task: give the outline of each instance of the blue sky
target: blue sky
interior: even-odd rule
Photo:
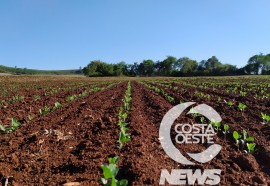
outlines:
[[[44,69],[72,69],[86,66],[92,60],[98,59],[111,63],[116,63],[122,61],[129,63],[140,62],[145,59],[162,60],[171,55],[178,58],[186,56],[199,61],[206,59],[214,55],[222,62],[236,65],[240,67],[245,65],[250,56],[260,53],[270,53],[270,10],[270,0],[264,0],[185,0],[107,0],[82,0],[78,1],[70,0],[0,0],[0,64],[10,66]]]

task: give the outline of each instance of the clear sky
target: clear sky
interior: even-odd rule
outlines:
[[[0,0],[0,61],[2,65],[41,69],[72,69],[86,66],[92,60],[97,59],[111,63],[123,61],[127,63],[140,62],[145,59],[162,60],[171,55],[178,58],[186,56],[199,61],[206,59],[214,55],[223,63],[230,63],[240,67],[245,65],[249,57],[260,52],[270,54],[270,0],[264,0],[77,0]]]

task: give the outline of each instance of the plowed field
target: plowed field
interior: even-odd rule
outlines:
[[[270,185],[270,123],[262,117],[262,113],[270,115],[270,81],[269,77],[201,78],[190,78],[124,79],[91,79],[79,77],[13,77],[5,76],[0,78],[1,85],[0,106],[0,125],[7,129],[12,125],[12,119],[20,124],[15,130],[0,131],[0,178],[2,185],[64,185],[65,183],[76,182],[81,185],[101,185],[100,179],[104,176],[100,165],[108,163],[108,157],[119,156],[117,179],[127,179],[130,185],[159,185],[161,169],[222,169],[219,185]],[[179,103],[192,101],[199,104],[204,103],[214,108],[220,115],[222,119],[221,126],[216,131],[215,143],[222,145],[221,152],[210,162],[193,165],[182,165],[171,159],[162,149],[159,139],[159,128],[162,120],[167,111]],[[120,107],[124,104],[125,93],[128,87],[128,81],[131,81],[131,106],[126,119],[128,131],[131,140],[123,145],[122,149],[118,149],[118,144],[120,129],[118,125]],[[253,152],[249,152],[246,141],[243,145],[236,142],[233,136],[234,130],[243,136],[244,131],[253,138],[256,145]],[[206,144],[175,144],[183,154],[187,152],[197,152],[205,149]],[[190,117],[185,121],[192,122],[198,122],[201,117]],[[230,128],[225,136],[223,127],[226,123]],[[246,106],[243,110],[239,105],[240,103]]]

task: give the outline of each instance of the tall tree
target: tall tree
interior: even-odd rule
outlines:
[[[121,61],[123,62],[120,62],[114,65],[113,66],[114,75],[117,76],[121,76],[125,75],[126,67],[126,66],[125,62]]]
[[[221,62],[218,60],[216,56],[213,56],[207,60],[205,64],[205,68],[211,72],[217,69],[221,66]]]
[[[263,59],[264,57],[262,53],[258,55],[255,55],[249,58],[248,62],[247,67],[250,72],[248,73],[253,74],[257,74],[257,75],[259,74],[261,69],[263,65]]]
[[[153,61],[149,59],[148,60],[144,60],[140,65],[141,74],[147,76],[152,76],[154,72],[154,61]]]
[[[174,64],[178,61],[177,60],[176,58],[172,56],[168,56],[164,61],[163,59],[162,66],[162,75],[169,76],[172,74]]]
[[[198,66],[198,64],[196,60],[191,60],[191,59],[187,57],[182,57],[184,58],[180,58],[177,62],[178,63],[176,63],[178,67],[176,68],[180,70],[179,71],[186,75],[190,75],[195,72],[195,71]]]

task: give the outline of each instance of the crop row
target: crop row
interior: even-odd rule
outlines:
[[[123,145],[131,140],[130,136],[131,135],[127,133],[128,127],[127,119],[131,108],[131,99],[132,101],[131,92],[131,84],[129,80],[127,87],[127,91],[126,89],[125,95],[122,101],[123,103],[119,110],[118,121],[118,125],[120,128],[119,138],[118,142],[119,142],[118,148],[121,149],[123,148]],[[100,180],[103,185],[116,186],[127,186],[128,184],[128,180],[126,179],[118,180],[116,179],[119,169],[117,165],[116,164],[120,158],[117,156],[109,158],[109,162],[108,166],[107,164],[101,166],[103,172],[103,176]]]
[[[115,84],[119,84],[117,83],[112,83],[107,86],[103,87],[94,87],[87,91],[84,91],[78,94],[74,94],[66,97],[67,103],[62,103],[59,101],[57,101],[55,102],[53,107],[47,106],[43,106],[45,107],[38,110],[39,114],[38,116],[34,117],[30,114],[28,114],[28,122],[39,119],[39,117],[44,116],[49,113],[54,111],[68,104],[73,101],[77,100],[77,99],[85,97],[91,93],[95,93],[95,92],[103,90],[112,88]],[[11,125],[10,127],[6,127],[2,125],[0,125],[0,130],[5,133],[14,132],[16,128],[20,125],[20,122],[15,119],[15,117],[11,119]]]
[[[207,93],[202,92],[195,89],[194,94],[193,92],[194,96],[195,96],[199,98],[205,99],[208,101],[212,100],[216,100],[217,103],[220,104],[224,103],[229,109],[235,109],[240,111],[241,112],[245,112],[248,108],[248,106],[243,102],[238,101],[238,102],[234,99],[228,99],[228,97],[222,96],[217,96],[213,94],[211,95]],[[174,90],[174,91],[181,90],[183,91],[185,88],[179,85],[180,86],[174,86],[170,84],[157,83],[153,85],[152,83],[149,85],[147,86],[155,87],[155,89],[162,89],[159,87],[163,87]],[[260,114],[263,121],[262,123],[265,124],[265,123],[269,123],[270,119],[270,116],[266,113],[263,111],[262,110]]]

